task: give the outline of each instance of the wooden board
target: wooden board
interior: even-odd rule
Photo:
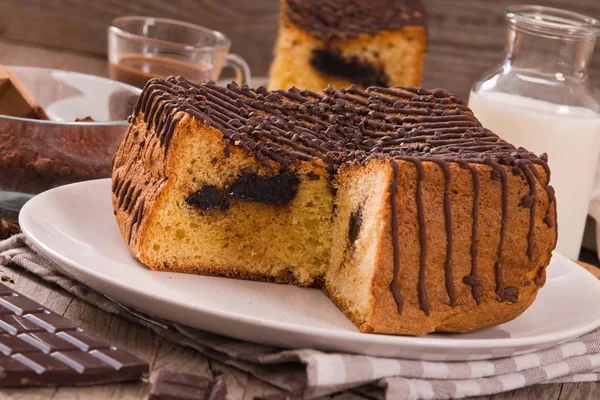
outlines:
[[[106,53],[107,27],[113,18],[124,15],[143,15],[173,18],[199,24],[226,33],[233,41],[232,51],[238,53],[247,60],[256,76],[265,76],[272,58],[272,50],[277,30],[278,0],[258,0],[250,1],[228,0],[131,0],[126,1],[100,0],[91,1],[83,0],[1,0],[0,5],[0,38],[87,53],[104,59]],[[472,84],[488,70],[500,62],[506,35],[506,25],[503,14],[504,7],[520,1],[512,0],[424,0],[430,16],[429,47],[425,70],[424,86],[429,88],[443,87],[466,99]],[[537,4],[565,8],[600,18],[600,0],[537,0]],[[600,82],[600,51],[597,52],[591,76]]]

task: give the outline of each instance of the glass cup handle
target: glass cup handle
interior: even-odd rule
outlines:
[[[235,81],[239,84],[249,84],[251,77],[250,73],[250,69],[248,65],[243,58],[235,54],[226,54],[224,61],[224,67],[230,67],[235,71],[236,75]]]

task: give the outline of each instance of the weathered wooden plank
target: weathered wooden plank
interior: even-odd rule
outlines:
[[[108,65],[105,57],[97,55],[95,56],[68,51],[42,47],[37,45],[18,43],[1,39],[0,34],[0,64],[11,65],[33,66],[68,70],[103,76],[108,76]]]
[[[495,48],[491,47],[473,48],[449,44],[443,44],[431,43],[425,62],[423,86],[427,88],[445,88],[467,101],[471,86],[484,76],[487,72],[491,71],[502,61],[503,51],[501,47]],[[590,72],[591,82],[600,81],[600,50],[597,50],[594,59],[593,67]]]
[[[571,383],[563,384],[561,390],[559,397],[559,400],[581,400],[592,399],[590,392],[593,386],[599,386],[595,383],[589,383],[585,382],[583,383]]]
[[[241,54],[259,74],[264,74],[268,67],[275,38],[279,5],[278,1],[199,0],[175,0],[166,2],[159,0],[118,1],[56,0],[50,2],[42,0],[2,0],[0,4],[0,36],[10,39],[14,39],[88,53],[105,55],[107,43],[107,27],[115,17],[126,15],[143,15],[176,19],[199,24],[226,33],[233,41],[232,51]]]
[[[106,28],[110,21],[116,16],[136,14],[173,18],[196,23],[222,31],[232,38],[234,51],[246,58],[256,76],[266,75],[272,56],[272,50],[275,37],[279,4],[278,0],[237,1],[233,0],[176,0],[169,2],[157,0],[132,0],[125,2],[102,0],[91,2],[84,0],[56,0],[50,3],[40,0],[5,0],[0,3],[0,37],[90,53],[103,57],[106,52]],[[429,46],[424,78],[424,87],[444,87],[462,97],[466,99],[470,86],[488,70],[500,62],[506,35],[506,27],[503,11],[506,6],[513,4],[514,0],[483,1],[463,0],[424,0],[430,16],[429,35]],[[600,16],[600,2],[593,0],[541,0],[538,4],[564,8],[593,16]],[[600,51],[597,51],[591,77],[600,79]],[[44,57],[27,64],[53,62]]]
[[[562,385],[538,385],[519,389],[514,391],[512,399],[525,399],[548,400],[557,400],[561,392]]]
[[[470,400],[513,400],[517,399],[520,400],[519,398],[515,398],[513,397],[514,393],[513,391],[508,391],[510,392],[506,392],[495,395],[487,396],[483,396],[471,397]],[[522,399],[525,400],[525,398]]]

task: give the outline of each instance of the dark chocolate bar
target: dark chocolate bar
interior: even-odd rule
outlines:
[[[219,378],[213,380],[192,374],[178,373],[164,370],[159,372],[152,386],[148,400],[224,400],[227,392],[225,383]]]
[[[36,302],[18,293],[5,285],[0,284],[0,387],[57,386],[73,386],[120,382],[140,379],[149,372],[148,364],[134,355],[124,350],[118,349],[102,338],[77,326],[71,321],[45,308]]]

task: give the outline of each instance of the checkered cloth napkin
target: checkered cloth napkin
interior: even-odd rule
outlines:
[[[53,283],[81,299],[105,311],[139,324],[176,343],[194,348],[209,357],[247,372],[264,381],[289,392],[291,398],[313,398],[345,390],[352,389],[376,398],[393,399],[447,399],[498,393],[536,384],[596,381],[600,381],[600,329],[567,343],[539,352],[512,357],[485,361],[455,362],[431,362],[383,358],[357,355],[327,353],[310,349],[284,350],[241,341],[154,318],[129,309],[62,274],[60,268],[32,249],[32,244],[21,234],[0,243],[0,265],[10,268],[21,267],[49,282]]]

